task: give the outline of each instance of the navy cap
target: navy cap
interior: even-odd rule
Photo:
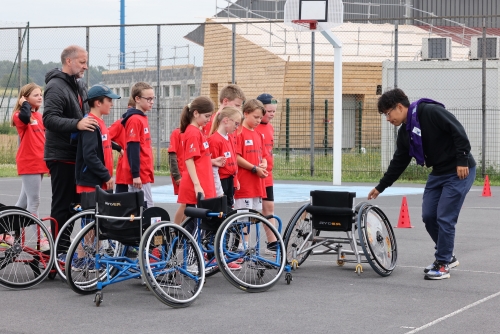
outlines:
[[[85,102],[92,99],[103,96],[105,96],[112,99],[118,99],[122,98],[118,95],[113,93],[111,89],[105,85],[97,84],[93,86],[88,90],[88,96]]]
[[[264,93],[258,96],[257,99],[258,100],[264,104],[264,105],[269,104],[277,104],[277,100],[273,98],[272,94]]]

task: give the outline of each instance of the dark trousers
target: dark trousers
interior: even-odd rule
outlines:
[[[115,193],[124,193],[128,192],[128,185],[126,184],[116,184],[115,191]]]
[[[229,211],[233,206],[234,202],[234,183],[233,176],[230,176],[230,177],[223,179],[220,180],[222,189],[227,198],[227,207]]]
[[[46,163],[51,175],[52,198],[51,207],[51,217],[57,221],[59,227],[62,227],[67,220],[75,213],[72,210],[72,205],[79,202],[76,192],[75,175],[75,165],[56,161],[47,161]],[[69,236],[71,235],[73,228],[70,227],[67,234],[61,236],[60,243],[61,249],[67,249],[70,244]],[[52,223],[52,232],[54,239],[56,238],[55,233],[54,223]]]
[[[460,180],[456,173],[452,174],[437,176],[429,175],[425,188],[423,196],[422,213],[422,218],[427,231],[434,242],[436,250],[435,255],[435,259],[444,263],[449,263],[453,254],[455,235],[455,228],[459,214],[466,196],[472,185],[476,175],[476,167],[469,168],[469,174],[467,178]]]

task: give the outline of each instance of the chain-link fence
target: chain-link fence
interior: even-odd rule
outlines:
[[[43,87],[46,72],[61,65],[60,52],[68,45],[76,44],[86,48],[89,54],[89,69],[83,79],[89,85],[103,83],[122,96],[105,120],[108,126],[125,112],[131,86],[137,81],[146,81],[155,88],[157,99],[149,117],[157,169],[168,169],[166,154],[171,131],[178,126],[180,113],[184,105],[199,95],[207,95],[218,105],[218,92],[229,83],[238,83],[248,99],[267,91],[280,101],[273,123],[275,130],[275,173],[277,177],[331,177],[333,161],[333,48],[321,34],[295,31],[281,22],[255,19],[214,18],[202,24],[65,27],[0,28],[0,163],[15,163],[18,140],[14,129],[8,126],[19,87],[32,80]],[[419,16],[410,22],[384,18],[348,22],[331,31],[343,42],[342,139],[342,180],[373,180],[380,177],[391,159],[394,148],[396,129],[377,113],[376,103],[381,92],[394,87],[401,87],[413,101],[424,96],[440,101],[463,123],[470,139],[473,153],[480,166],[478,178],[487,173],[491,178],[500,177],[500,138],[495,134],[499,124],[499,88],[500,28],[496,28],[498,17],[475,18]],[[408,179],[424,179],[429,171],[416,166],[411,166],[403,176]],[[465,22],[482,22],[485,27],[468,27]],[[125,31],[125,49],[120,40],[121,28]],[[487,37],[483,52],[483,35]]]

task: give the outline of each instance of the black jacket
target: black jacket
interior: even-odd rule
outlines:
[[[472,167],[476,166],[475,160],[470,152],[471,146],[464,128],[454,115],[439,105],[435,104],[422,103],[418,105],[417,113],[420,124],[425,163],[426,167],[433,167],[431,175],[443,175],[457,173],[457,166]],[[404,171],[409,164],[412,158],[409,154],[410,142],[409,135],[406,129],[406,124],[403,124],[398,131],[397,142],[397,148],[386,172],[383,177],[375,188],[380,192],[382,192],[394,183]]]
[[[77,81],[75,77],[67,74],[58,69],[54,69],[46,73],[45,82],[43,122],[46,129],[45,135],[46,137],[44,153],[44,160],[75,161],[76,157],[76,141],[71,140],[71,133],[77,132],[77,124],[89,110],[88,104],[83,102],[87,99],[87,90],[82,80]],[[82,101],[82,107],[80,107],[78,96],[80,94]]]
[[[91,186],[101,185],[109,180],[111,176],[105,165],[103,145],[102,142],[102,135],[99,127],[97,127],[95,131],[80,131],[78,135],[77,150],[75,171],[76,185]]]

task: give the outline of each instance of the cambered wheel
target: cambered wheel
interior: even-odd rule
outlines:
[[[307,258],[310,254],[312,250],[307,251],[299,254],[294,258],[294,253],[298,253],[302,249],[306,249],[315,243],[308,238],[309,233],[312,233],[311,237],[319,235],[321,231],[313,230],[311,215],[306,211],[306,207],[310,204],[305,204],[294,214],[285,231],[284,238],[284,242],[286,246],[286,254],[287,262],[293,266],[295,264],[295,269],[304,263]]]
[[[181,226],[193,236],[198,245],[204,253],[205,265],[205,277],[209,277],[214,275],[219,272],[219,267],[216,263],[215,256],[213,252],[214,247],[215,233],[214,231],[208,231],[200,228],[196,218],[189,217],[182,222]],[[206,252],[203,250],[210,250],[210,252]]]
[[[53,240],[48,228],[36,217],[26,211],[16,207],[7,207],[3,206],[0,211],[0,285],[12,289],[26,289],[35,286],[45,279],[50,273],[53,266],[55,256]],[[46,237],[47,242],[41,242]]]
[[[98,241],[96,236],[95,225],[95,221],[89,223],[78,233],[68,249],[67,258],[73,259],[71,265],[65,265],[65,273],[69,286],[76,292],[85,295],[97,292],[97,281],[105,279],[108,272],[105,268],[100,268],[98,272],[95,268],[95,262],[96,254],[99,253],[101,257],[105,257],[109,256],[105,245],[104,240]],[[109,268],[110,279],[116,274],[115,268]]]
[[[251,292],[260,292],[268,290],[277,282],[285,267],[284,244],[280,235],[274,225],[261,215],[253,213],[239,213],[226,218],[217,232],[215,240],[215,253],[221,272],[232,285],[244,291]],[[272,235],[277,240],[276,249],[276,254],[267,251],[266,232]],[[230,270],[228,264],[238,259],[243,259],[240,270]],[[245,240],[239,243],[239,247],[235,249],[234,240]]]
[[[368,262],[375,272],[382,276],[389,276],[396,267],[397,257],[397,246],[395,236],[391,225],[386,216],[380,208],[365,203],[365,205],[360,206],[357,222],[359,238],[363,251]]]
[[[143,277],[147,286],[161,302],[175,308],[187,307],[198,297],[201,292],[205,278],[204,261],[200,250],[191,234],[182,227],[170,222],[160,222],[151,225],[144,234],[139,247],[139,262]]]

